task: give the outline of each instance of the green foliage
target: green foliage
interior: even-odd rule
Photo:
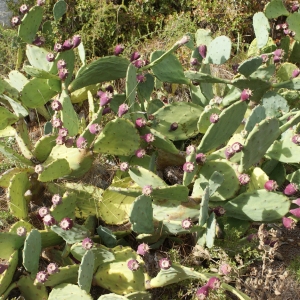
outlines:
[[[288,269],[296,278],[299,283],[300,281],[300,256],[297,256],[293,258],[290,263],[288,267]]]

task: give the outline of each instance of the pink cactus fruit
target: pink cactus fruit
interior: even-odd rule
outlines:
[[[144,157],[146,153],[145,149],[141,149],[143,148],[136,150],[135,155],[137,156],[135,157],[142,158]]]
[[[221,265],[220,268],[220,273],[224,275],[226,275],[230,274],[230,273],[232,269],[230,265],[225,263]]]
[[[92,124],[89,126],[89,130],[91,134],[98,134],[100,132],[101,128],[100,124],[94,123],[96,124]]]
[[[292,183],[288,184],[285,188],[283,192],[285,195],[290,196],[295,195],[293,194],[297,193],[298,189],[298,187],[295,183]]]
[[[142,127],[146,126],[146,120],[143,118],[137,118],[135,122],[135,126],[138,128],[142,128]]]
[[[140,68],[144,66],[144,61],[142,60],[137,60],[133,62],[133,63],[136,68]]]
[[[198,47],[199,54],[200,54],[202,58],[205,58],[207,54],[207,46],[203,44]]]
[[[281,60],[282,59],[278,56],[274,56],[273,59],[274,64],[275,63],[279,63]]]
[[[83,239],[82,243],[82,247],[87,250],[93,249],[92,248],[94,244],[93,240],[88,237],[84,238],[86,239]]]
[[[127,162],[122,162],[120,165],[120,170],[124,172],[128,171],[129,169],[129,163]]]
[[[131,271],[135,271],[139,269],[139,264],[137,260],[133,259],[132,259],[127,262],[127,266]]]
[[[183,229],[190,229],[193,225],[192,219],[191,218],[187,218],[183,220],[182,219],[182,223],[181,225]]]
[[[207,285],[210,289],[215,290],[219,288],[221,284],[220,279],[216,277],[212,277],[208,280]]]
[[[300,207],[293,209],[289,210],[291,211],[289,212],[298,218],[300,218]]]
[[[120,105],[118,111],[118,116],[120,117],[127,113],[129,109],[128,105],[124,103]]]
[[[189,145],[186,149],[186,154],[189,155],[195,152],[196,151],[196,147],[193,145]]]
[[[273,53],[273,55],[281,58],[283,57],[285,53],[283,49],[276,49]]]
[[[19,9],[19,10],[21,14],[25,14],[28,13],[29,9],[29,6],[25,4],[22,4]]]
[[[120,44],[116,45],[116,46],[114,50],[114,55],[118,56],[119,55],[123,52],[125,48],[124,45]]]
[[[300,198],[296,198],[298,199],[292,200],[292,204],[293,203],[297,205],[300,206]]]
[[[175,122],[171,124],[170,127],[169,131],[174,131],[178,129],[178,124],[179,123]]]
[[[170,259],[166,258],[163,258],[159,260],[159,267],[164,270],[166,270],[170,268],[172,264]]]
[[[139,73],[136,77],[136,79],[138,83],[142,83],[146,81],[146,77],[144,75],[140,74]]]
[[[21,24],[21,18],[18,16],[13,16],[11,20],[12,27],[13,26],[17,26]]]
[[[212,114],[211,114],[209,119],[210,121],[210,123],[217,123],[219,120],[219,115],[215,113],[214,113]]]
[[[263,63],[265,63],[269,60],[269,56],[266,54],[262,54],[261,56]]]
[[[104,106],[110,103],[113,98],[113,94],[111,92],[107,91],[106,92],[102,92],[100,96],[100,106]]]
[[[38,212],[40,216],[41,218],[42,216],[42,218],[48,214],[49,214],[49,209],[46,207],[41,207],[38,211]]]
[[[293,229],[296,225],[294,220],[290,218],[287,217],[283,217],[282,220],[283,226],[288,229]]]
[[[197,164],[204,164],[206,160],[206,155],[203,153],[198,153],[196,156],[196,160]]]
[[[37,36],[32,42],[33,45],[40,47],[45,43],[45,38],[41,36]]]
[[[49,265],[48,263],[47,270],[48,274],[54,274],[59,272],[60,271],[58,265],[55,263],[50,263]]]
[[[57,100],[53,100],[51,104],[51,108],[55,111],[58,111],[62,110],[62,106],[61,102]]]
[[[55,59],[55,55],[52,53],[48,53],[46,56],[47,61],[49,62],[53,62]]]
[[[145,243],[143,243],[139,245],[136,252],[138,252],[136,253],[142,256],[147,255],[145,254],[149,253],[150,247]]]
[[[57,63],[57,67],[60,71],[60,69],[66,68],[67,64],[65,60],[61,59],[60,60],[59,59]]]
[[[190,162],[186,162],[183,166],[184,173],[185,172],[189,173],[193,172],[194,168],[194,164]]]
[[[155,140],[155,136],[151,133],[148,133],[144,135],[140,137],[148,143],[150,143],[154,141]]]
[[[264,188],[268,191],[275,191],[278,187],[278,185],[276,181],[272,180],[268,180],[264,185]]]
[[[26,236],[27,232],[26,228],[22,226],[21,226],[19,227],[18,227],[16,231],[17,235],[22,236]]]
[[[66,137],[68,134],[68,129],[64,128],[60,128],[58,134],[63,137]]]
[[[77,148],[82,149],[88,148],[87,147],[87,140],[83,137],[80,136],[76,141],[76,144]]]
[[[64,145],[65,143],[65,139],[67,139],[63,136],[59,135],[56,139],[57,140],[55,140],[57,145]]]
[[[300,134],[295,134],[294,136],[293,134],[292,141],[293,143],[297,145],[300,145]]]
[[[140,57],[140,53],[136,51],[132,53],[131,56],[130,61],[132,62],[139,59]]]
[[[68,69],[64,68],[60,69],[59,68],[58,74],[59,78],[63,81],[66,79],[69,74]]]
[[[51,122],[53,127],[55,128],[59,128],[62,127],[63,123],[61,120],[62,119],[57,118],[53,118]]]
[[[43,223],[48,226],[50,226],[56,224],[56,219],[55,221],[54,217],[49,214],[48,214],[44,216],[43,219]]]
[[[299,10],[299,6],[300,6],[298,3],[294,3],[291,8],[291,11],[294,12],[298,11]]]
[[[81,36],[77,34],[76,36],[75,34],[72,38],[73,44],[73,49],[78,47],[80,45],[81,41]]]
[[[36,5],[39,6],[43,6],[45,4],[45,0],[37,0]]]
[[[38,272],[36,276],[36,280],[40,283],[45,283],[47,281],[48,277],[49,276],[47,272],[43,271],[39,271],[41,272]]]
[[[62,203],[62,197],[58,194],[54,194],[52,197],[51,202],[52,202],[54,206],[56,206]]]
[[[238,179],[241,185],[245,185],[249,183],[250,181],[250,176],[248,174],[244,173],[242,175],[241,173],[238,177]]]
[[[153,187],[151,185],[147,185],[143,187],[142,192],[144,195],[149,196],[150,196],[153,191]]]
[[[243,148],[243,145],[241,143],[237,142],[233,143],[231,146],[232,150],[236,153],[241,152]]]
[[[294,78],[298,77],[300,73],[300,69],[297,69],[293,70],[292,74],[292,78]]]
[[[244,89],[242,92],[240,97],[241,101],[244,101],[249,100],[249,99],[252,95],[252,91],[249,89]]]
[[[197,289],[196,294],[196,298],[199,300],[204,300],[209,294],[209,287],[206,285],[203,286]]]
[[[72,39],[68,39],[66,40],[65,40],[62,46],[64,51],[67,50],[69,50],[73,48],[74,44],[73,45],[73,41]]]
[[[190,64],[191,66],[195,66],[199,65],[199,62],[197,58],[191,58],[190,60]]]
[[[35,171],[37,174],[41,174],[43,172],[44,168],[41,164],[35,166]]]
[[[65,141],[65,145],[68,149],[69,148],[73,147],[75,140],[74,138],[67,138]]]
[[[102,115],[105,115],[111,112],[112,111],[110,107],[105,107],[102,112]]]
[[[54,46],[54,52],[62,52],[63,50],[63,45],[60,43],[56,43]]]
[[[281,30],[282,28],[282,24],[277,24],[275,27],[276,30]]]
[[[226,212],[226,210],[221,206],[216,206],[218,207],[214,207],[212,210],[215,214],[215,215],[219,217],[224,215]]]
[[[225,148],[225,153],[224,151],[226,159],[229,160],[235,153],[231,146],[229,146]]]
[[[70,230],[73,226],[73,220],[71,218],[65,217],[67,218],[64,218],[61,220],[59,226],[60,224],[61,229],[66,230]]]

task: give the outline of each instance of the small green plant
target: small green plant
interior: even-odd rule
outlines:
[[[291,274],[295,276],[298,282],[300,282],[300,256],[296,256],[298,257],[294,257],[291,261],[288,267],[288,269],[291,273]]]

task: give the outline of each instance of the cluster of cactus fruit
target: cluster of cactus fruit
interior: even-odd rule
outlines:
[[[224,282],[219,274],[198,272],[163,258],[157,264],[158,274],[152,278],[147,274],[143,258],[162,245],[167,238],[194,233],[197,245],[213,247],[218,223],[225,222],[249,227],[251,221],[264,222],[282,221],[284,227],[292,228],[300,217],[300,201],[297,195],[300,185],[299,151],[300,147],[300,83],[299,70],[300,28],[297,22],[299,5],[288,12],[281,1],[273,0],[266,4],[265,11],[254,14],[253,22],[256,38],[250,46],[247,59],[236,67],[236,76],[230,80],[211,75],[210,64],[224,64],[231,56],[231,40],[223,35],[213,39],[209,31],[200,29],[194,34],[188,34],[166,51],[156,50],[147,58],[135,51],[129,59],[122,56],[124,45],[117,45],[112,56],[102,57],[87,65],[84,47],[78,34],[62,43],[53,44],[53,53],[44,48],[39,32],[43,18],[43,1],[39,0],[36,6],[30,8],[23,4],[20,9],[23,17],[13,17],[12,24],[18,27],[18,35],[26,45],[26,61],[21,70],[10,71],[8,79],[0,79],[0,137],[14,137],[20,151],[13,150],[0,141],[0,152],[14,162],[16,166],[0,175],[0,187],[7,189],[7,197],[10,211],[18,220],[9,231],[0,233],[0,258],[8,262],[0,267],[0,299],[7,299],[12,289],[17,288],[26,299],[54,299],[71,294],[81,299],[92,299],[90,293],[92,283],[112,292],[98,299],[151,299],[150,289],[193,278],[208,282],[194,293],[198,299],[205,299],[211,290],[221,288],[232,292],[241,299],[251,299]],[[119,163],[119,167],[110,186],[105,189],[73,182],[90,170],[99,154],[114,155]],[[168,102],[155,98],[163,83],[169,83],[174,87],[179,84],[190,91],[190,101]],[[28,139],[28,131],[25,120],[31,108],[35,110],[46,119],[42,137],[35,143]],[[285,16],[287,22],[275,28],[284,32],[279,47],[269,36],[269,20]],[[181,167],[183,178],[173,185],[160,175],[165,167]],[[190,69],[185,71],[175,54],[180,46],[191,50]],[[88,101],[89,113],[81,120],[75,105]],[[45,189],[52,195],[52,207],[42,204],[41,195]],[[126,236],[134,234],[139,245],[136,251],[127,245]],[[113,86],[116,79],[125,79],[125,93],[119,92]],[[30,222],[33,213],[45,226],[38,230]],[[14,273],[21,262],[26,272],[15,281]],[[42,251],[49,253],[46,259],[49,263],[46,269],[40,265]],[[79,70],[74,74],[76,50],[81,62]],[[231,267],[224,265],[221,274],[228,275]],[[30,212],[31,203],[40,206],[36,212]],[[19,50],[18,67],[24,59]],[[108,113],[110,121],[105,123],[102,117]],[[56,9],[65,1],[59,0]]]

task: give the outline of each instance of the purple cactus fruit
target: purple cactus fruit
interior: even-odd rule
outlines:
[[[132,259],[127,262],[127,266],[131,271],[135,271],[139,269],[139,264],[137,260],[133,259]]]
[[[52,53],[48,53],[46,56],[47,61],[49,62],[53,62],[55,59],[55,55]]]
[[[224,275],[226,275],[230,274],[230,273],[232,269],[230,265],[225,263],[221,265],[220,268],[220,273]]]
[[[300,69],[297,69],[293,70],[292,74],[292,78],[294,78],[298,77],[300,73]]]
[[[153,190],[153,189],[151,185],[147,185],[143,187],[142,192],[144,195],[149,196],[150,196]]]
[[[204,164],[206,160],[206,155],[203,153],[198,153],[196,156],[196,160],[197,164]]]
[[[68,39],[66,40],[65,40],[62,46],[63,50],[69,50],[73,48],[74,46],[73,40],[72,39]]]
[[[214,207],[212,210],[215,214],[217,217],[223,216],[226,212],[226,210],[221,206],[216,206],[218,207]]]
[[[47,270],[48,274],[54,274],[59,272],[60,271],[58,265],[55,263],[50,263],[49,265],[48,263]]]
[[[12,16],[11,22],[12,26],[17,26],[21,24],[21,18],[18,16],[14,16],[13,18]]]
[[[298,3],[294,3],[291,8],[291,11],[294,12],[298,11],[299,10],[299,6],[300,6]]]
[[[225,148],[225,153],[224,151],[226,159],[229,160],[235,153],[231,146],[229,146]]]
[[[298,198],[294,200],[291,202],[297,205],[300,206],[300,198]]]
[[[45,38],[41,36],[37,36],[32,42],[32,44],[38,47],[40,47],[44,45],[45,43]]]
[[[202,287],[197,289],[196,294],[196,298],[199,300],[204,300],[209,294],[209,287],[206,285],[202,286]]]
[[[176,42],[176,46],[177,45],[180,47],[186,44],[190,41],[190,36],[188,35],[184,35],[181,39]]]
[[[136,157],[141,158],[143,158],[146,153],[145,149],[141,149],[143,148],[136,150],[135,153]]]
[[[193,172],[194,168],[194,164],[190,162],[186,162],[183,166],[184,173],[185,172],[189,173]]]
[[[88,238],[83,239],[82,243],[82,247],[87,250],[89,250],[93,247],[94,243],[92,240],[93,239],[91,239],[87,237]]]
[[[131,56],[130,61],[132,62],[140,58],[140,56],[139,52],[136,51],[132,53]]]
[[[127,104],[124,103],[120,105],[118,111],[118,116],[120,117],[128,112],[129,108]]]
[[[109,85],[105,87],[105,90],[110,93],[113,94],[114,90],[113,86],[111,85]]]
[[[164,270],[166,270],[170,268],[172,264],[170,259],[166,258],[163,258],[159,260],[159,267]]]
[[[171,124],[170,127],[169,131],[174,131],[178,129],[178,123],[175,122]]]
[[[237,74],[238,72],[239,64],[235,63],[237,64],[233,64],[231,67],[234,74]]]
[[[65,61],[66,60],[60,59],[62,60],[58,60],[57,64],[57,68],[60,70],[61,69],[66,68],[67,64]]]
[[[66,230],[70,230],[73,226],[73,220],[71,218],[65,217],[67,218],[63,218],[60,223],[59,226],[60,224],[61,229]]]
[[[297,145],[300,145],[300,134],[297,134],[292,137],[292,142]]]
[[[27,231],[25,227],[21,226],[19,227],[18,227],[16,231],[17,235],[22,236],[26,236]]]
[[[285,188],[283,192],[285,195],[290,196],[294,195],[298,190],[298,186],[296,184],[292,183],[291,183],[289,184],[285,187]]]
[[[124,172],[127,172],[129,169],[129,163],[127,162],[122,162],[120,165],[120,170]]]
[[[48,214],[49,214],[49,209],[46,207],[41,207],[38,211],[38,212],[40,216],[41,218],[42,216],[42,218]]]
[[[76,144],[77,148],[82,149],[88,148],[87,147],[87,140],[83,137],[81,136],[77,139]]]
[[[44,216],[43,219],[43,223],[48,226],[50,226],[56,224],[56,219],[55,221],[54,217],[49,214],[48,214]]]
[[[197,58],[191,58],[190,60],[190,64],[191,66],[195,66],[199,65],[199,62]]]
[[[137,60],[133,62],[133,63],[136,68],[140,68],[144,66],[144,61],[142,60]]]
[[[252,95],[252,91],[249,89],[244,89],[242,92],[240,97],[241,101],[244,101],[249,100],[249,99]]]
[[[215,113],[214,113],[212,114],[211,114],[209,119],[210,121],[210,123],[217,123],[219,120],[219,115]]]
[[[239,182],[241,185],[245,185],[249,183],[250,181],[250,176],[248,174],[244,173],[242,175],[241,173],[238,177]]]
[[[39,6],[43,6],[45,4],[45,0],[37,0],[36,5]]]
[[[220,279],[216,277],[212,277],[208,280],[207,285],[210,289],[214,290],[219,288],[221,284]]]
[[[53,100],[51,104],[51,108],[55,111],[58,111],[62,110],[62,106],[61,102],[57,100]]]
[[[111,92],[107,91],[106,92],[102,92],[100,98],[100,106],[104,106],[108,104],[112,100],[113,96],[113,94]]]
[[[289,210],[291,211],[289,212],[298,218],[300,218],[300,207],[293,209]]]
[[[276,49],[273,53],[274,56],[277,56],[281,58],[284,56],[284,50],[282,49]]]
[[[39,271],[41,272],[38,272],[36,276],[36,280],[40,283],[45,283],[47,281],[48,277],[49,276],[47,272],[43,271]]]
[[[154,141],[155,140],[155,136],[151,133],[148,133],[144,135],[140,137],[148,143],[150,143]]]
[[[89,130],[91,134],[98,134],[100,132],[101,128],[101,126],[99,124],[95,123],[96,124],[92,124],[89,126]]]
[[[35,166],[35,171],[37,174],[41,174],[43,172],[44,168],[41,164]]]
[[[29,6],[25,4],[24,4],[20,6],[19,10],[21,14],[25,14],[28,13],[29,9]]]
[[[56,145],[64,145],[65,143],[65,139],[67,139],[63,136],[59,135],[56,139],[55,142],[56,140]]]
[[[61,68],[63,69],[59,69],[58,75],[61,80],[64,81],[67,77],[69,74],[68,70],[65,68]]]
[[[231,147],[234,152],[237,153],[241,151],[242,151],[243,147],[243,145],[241,143],[237,142],[236,142],[232,144]]]
[[[72,38],[73,44],[73,49],[76,48],[80,45],[81,41],[81,36],[79,34],[75,34]]]
[[[137,128],[141,128],[145,126],[146,126],[146,120],[143,118],[138,118],[137,120],[136,118],[135,125]]]
[[[57,118],[53,118],[51,122],[53,127],[56,128],[61,128],[63,124],[64,123],[60,120],[62,119]]]
[[[111,112],[112,111],[110,107],[105,107],[102,112],[102,115],[105,115]]]
[[[207,53],[207,46],[203,44],[198,47],[199,54],[200,54],[202,58],[205,58]]]
[[[278,56],[274,56],[273,59],[274,64],[275,63],[279,63],[281,60],[282,59]]]
[[[143,243],[139,245],[136,252],[138,252],[136,253],[142,256],[147,255],[145,254],[149,253],[150,247],[145,243]]]
[[[264,63],[268,62],[269,58],[269,56],[265,54],[262,54],[261,56],[263,63]]]
[[[146,81],[146,77],[144,75],[140,74],[139,73],[136,77],[136,79],[138,83],[142,83]]]
[[[268,191],[275,191],[278,187],[278,185],[276,181],[272,180],[268,180],[264,185],[264,188]]]
[[[296,225],[294,220],[290,218],[287,217],[283,217],[282,220],[283,226],[288,229],[293,229]]]
[[[189,229],[193,226],[193,222],[192,222],[191,218],[187,218],[183,220],[182,221],[181,225],[183,229]]]
[[[101,90],[100,90],[98,91],[97,92],[97,97],[101,98],[99,97],[103,96],[101,95],[105,93]]]
[[[283,32],[285,35],[290,35],[292,31],[289,29],[284,29]]]
[[[54,46],[54,51],[57,52],[62,52],[63,50],[63,45],[60,43],[56,43]]]
[[[196,150],[195,146],[193,145],[189,145],[186,149],[186,154],[189,155],[195,152]]]
[[[73,147],[75,140],[74,138],[69,138],[65,140],[65,145],[68,149],[69,148]]]
[[[54,206],[56,206],[62,203],[62,198],[59,194],[55,194],[53,195],[51,200]]]
[[[125,48],[124,45],[120,44],[119,44],[115,47],[114,51],[114,55],[118,56],[119,55],[123,52]]]
[[[60,128],[58,133],[60,137],[61,136],[64,137],[68,136],[68,129],[61,127],[63,128]]]

